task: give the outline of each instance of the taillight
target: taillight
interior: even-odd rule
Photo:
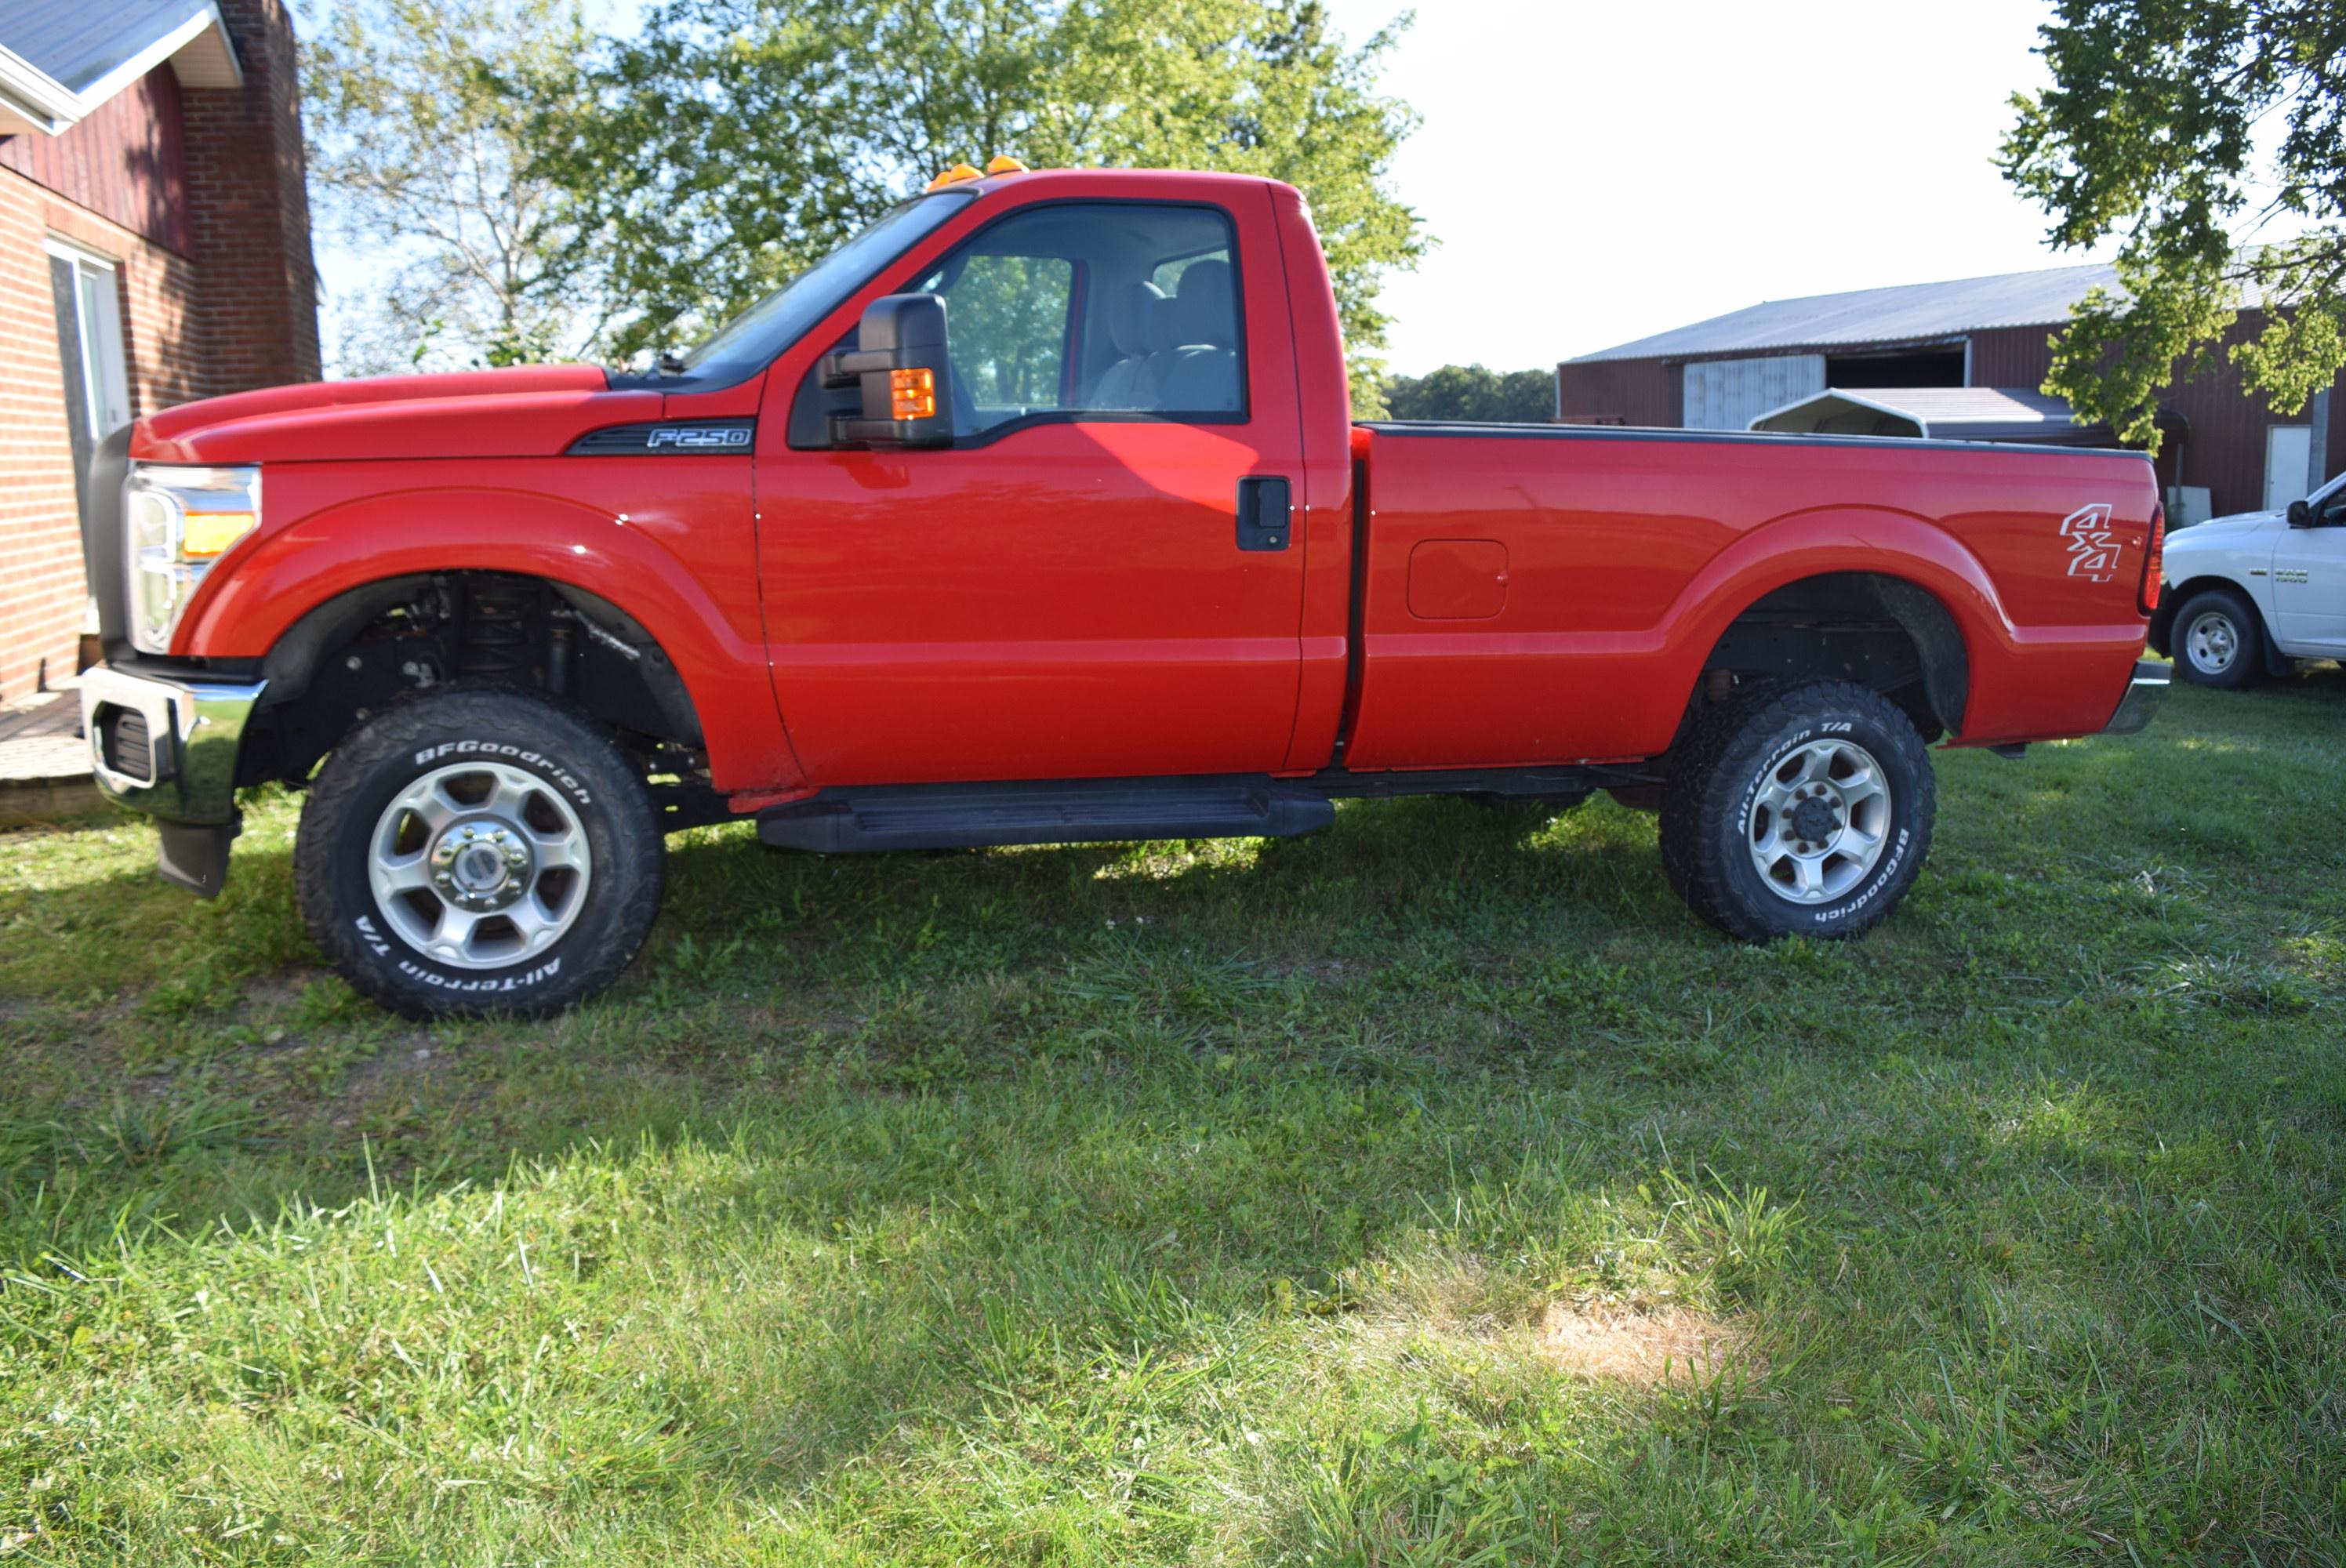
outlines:
[[[2163,506],[2155,506],[2150,524],[2150,530],[2138,598],[2139,612],[2147,616],[2154,614],[2157,607],[2163,575],[2164,515]]]

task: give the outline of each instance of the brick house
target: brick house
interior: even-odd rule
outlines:
[[[0,699],[16,698],[75,672],[86,607],[79,514],[107,502],[83,493],[88,455],[106,433],[128,420],[191,399],[320,376],[320,356],[293,35],[283,0],[0,0]]]

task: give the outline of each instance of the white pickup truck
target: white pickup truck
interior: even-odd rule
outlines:
[[[2264,676],[2286,676],[2300,659],[2346,658],[2346,474],[2283,510],[2235,514],[2175,532],[2166,540],[2162,598],[2147,634],[2153,649],[2173,657],[2177,677],[2195,684],[2230,689]]]

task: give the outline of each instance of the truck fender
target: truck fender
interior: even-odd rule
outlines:
[[[1750,530],[1695,574],[1664,622],[1679,629],[1669,652],[1672,685],[1689,702],[1706,660],[1733,623],[1768,595],[1809,578],[1857,573],[1890,580],[1928,596],[1945,615],[1960,639],[1964,678],[1956,681],[1942,667],[1931,681],[1933,702],[1945,704],[1941,716],[1951,731],[1961,731],[1965,710],[1978,696],[1984,663],[1984,650],[2014,642],[2013,629],[1986,568],[1964,544],[1932,522],[1910,514],[1871,508],[1823,508],[1785,515]],[[1935,650],[1925,647],[1926,670]]]
[[[447,487],[372,495],[320,510],[256,539],[221,561],[191,605],[173,652],[196,657],[264,658],[302,617],[343,595],[395,578],[470,570],[534,576],[602,599],[641,626],[672,662],[701,724],[714,786],[720,790],[796,786],[801,776],[784,733],[757,632],[734,626],[692,572],[648,531],[575,501],[527,492]]]

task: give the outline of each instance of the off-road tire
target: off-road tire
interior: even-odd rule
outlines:
[[[406,698],[365,723],[335,749],[318,776],[301,817],[294,858],[296,899],[313,938],[340,972],[362,993],[405,1017],[552,1014],[590,996],[613,982],[638,952],[658,912],[664,889],[666,848],[639,770],[610,737],[577,711],[538,694],[493,686],[454,685]],[[583,836],[589,860],[576,911],[548,946],[496,968],[450,963],[410,942],[380,904],[372,876],[381,824],[393,803],[436,771],[473,760],[495,765],[542,785]]]
[[[2238,690],[2254,682],[2265,667],[2264,628],[2256,608],[2237,590],[2213,586],[2196,593],[2178,607],[2170,633],[2176,677],[2190,684],[2223,690]],[[2194,646],[2195,633],[2203,620],[2221,623],[2229,628],[2229,658],[2218,667],[2209,667],[2207,650]]]
[[[1666,878],[1698,916],[1734,938],[1759,943],[1794,934],[1838,940],[1856,936],[1885,919],[1912,884],[1927,854],[1935,812],[1935,782],[1925,747],[1910,718],[1891,700],[1872,689],[1841,681],[1749,687],[1703,712],[1675,752],[1660,812],[1659,840]],[[1771,888],[1755,860],[1749,836],[1755,805],[1770,779],[1804,749],[1830,740],[1843,740],[1863,749],[1878,768],[1889,799],[1879,855],[1854,882],[1831,900],[1801,904]]]

